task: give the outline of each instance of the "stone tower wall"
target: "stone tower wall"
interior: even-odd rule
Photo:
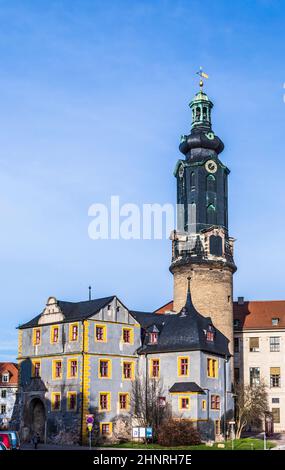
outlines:
[[[201,314],[211,318],[215,327],[221,331],[230,341],[229,348],[231,353],[233,353],[233,272],[230,267],[222,265],[212,266],[192,263],[185,265],[174,267],[172,271],[174,276],[174,311],[179,312],[185,304],[188,283],[187,278],[191,276],[191,292],[193,302],[196,308]]]

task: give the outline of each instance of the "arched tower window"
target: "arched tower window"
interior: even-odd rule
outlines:
[[[216,180],[214,175],[211,174],[207,176],[207,191],[210,191],[215,192],[216,190]]]
[[[195,172],[191,172],[190,177],[190,186],[191,190],[195,190]]]
[[[205,105],[203,108],[203,119],[204,121],[208,119],[207,107]]]
[[[212,204],[210,204],[207,208],[207,224],[212,225],[216,225],[216,209],[214,205]]]
[[[201,117],[201,110],[199,106],[197,106],[196,111],[196,121],[200,121]]]

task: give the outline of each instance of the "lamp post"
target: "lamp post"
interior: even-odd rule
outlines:
[[[265,430],[263,434],[264,436],[264,450],[267,450],[266,439],[266,433]]]

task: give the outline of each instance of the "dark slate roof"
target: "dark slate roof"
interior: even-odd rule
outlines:
[[[205,394],[205,391],[194,382],[176,382],[178,383],[174,383],[174,384],[169,390],[170,393],[176,393],[185,392],[183,393],[192,392],[196,392],[200,394]]]
[[[77,321],[81,321],[96,314],[97,312],[107,304],[112,301],[115,296],[108,296],[110,297],[101,298],[88,301],[75,302],[71,302],[63,301],[58,300],[58,304],[65,318],[63,322]],[[26,323],[19,326],[20,329],[29,328],[34,327],[38,325],[38,321],[42,314],[39,314],[30,321]]]
[[[210,353],[223,356],[230,356],[228,347],[229,341],[218,329],[215,329],[210,317],[205,317],[196,310],[193,304],[189,286],[185,307],[177,314],[161,315],[163,314],[149,314],[136,312],[136,319],[142,326],[145,330],[146,334],[144,335],[142,347],[138,349],[138,354],[144,354],[166,352],[201,350]],[[160,332],[158,336],[158,342],[155,344],[149,344],[149,335],[147,334],[151,325],[157,325]],[[214,329],[214,341],[207,341],[205,332],[210,328]]]
[[[134,317],[140,324],[143,328],[147,329],[153,325],[156,325],[159,329],[159,326],[164,324],[166,319],[166,315],[160,315],[153,313],[137,311],[131,311],[131,313]]]

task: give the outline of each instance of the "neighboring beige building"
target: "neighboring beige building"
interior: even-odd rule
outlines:
[[[245,384],[253,383],[264,380],[268,387],[269,406],[273,416],[274,427],[274,431],[285,431],[285,301],[254,301],[246,302],[243,298],[239,298],[238,302],[234,302],[234,356],[235,380]]]

